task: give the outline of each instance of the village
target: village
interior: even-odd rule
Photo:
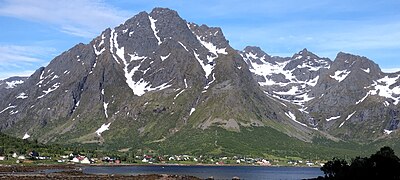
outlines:
[[[110,165],[157,165],[161,164],[174,165],[223,165],[266,166],[288,166],[311,167],[320,167],[324,165],[324,163],[318,161],[300,160],[269,160],[264,158],[242,157],[235,156],[231,157],[224,156],[220,157],[205,156],[177,155],[154,155],[145,154],[141,155],[113,156],[109,156],[105,155],[101,157],[87,155],[76,153],[71,153],[63,155],[42,156],[37,151],[31,151],[26,154],[18,154],[14,152],[13,153],[0,156],[0,164],[79,164]]]

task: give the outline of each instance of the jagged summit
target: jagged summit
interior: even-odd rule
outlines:
[[[263,51],[260,47],[256,46],[246,46],[243,51],[249,53],[251,53],[257,57],[261,58],[261,57],[265,56],[269,58],[270,58],[270,55],[269,55]]]

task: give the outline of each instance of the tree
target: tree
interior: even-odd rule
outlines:
[[[345,160],[335,158],[331,161],[328,161],[321,169],[325,175],[325,179],[388,179],[400,179],[400,160],[395,154],[393,150],[389,147],[383,147],[377,152],[369,157],[362,158],[358,157],[352,160],[350,167]]]
[[[341,159],[335,158],[331,161],[328,161],[321,169],[324,173],[326,178],[332,179],[333,178],[341,179],[348,173],[349,167],[348,163],[345,160]]]
[[[375,177],[380,177],[384,179],[400,179],[400,160],[395,154],[393,150],[389,147],[386,146],[382,148],[375,154],[371,155],[370,159],[372,166],[373,164],[372,169],[375,174]]]

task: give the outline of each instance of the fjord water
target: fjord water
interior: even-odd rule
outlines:
[[[247,166],[88,166],[83,168],[82,168],[84,173],[93,174],[111,174],[132,175],[159,174],[182,175],[188,175],[193,176],[204,179],[209,177],[213,177],[215,179],[232,179],[232,177],[238,177],[242,179],[249,179],[253,180],[262,179],[300,179],[315,178],[323,175],[322,171],[318,168],[292,167],[269,167]]]

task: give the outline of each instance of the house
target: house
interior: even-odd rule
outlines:
[[[0,156],[0,161],[2,161],[6,160],[6,157],[4,156]]]
[[[19,156],[14,152],[12,155],[13,158],[17,158]]]
[[[92,162],[86,157],[81,161],[79,162],[82,164],[89,164]]]
[[[271,165],[270,161],[263,159],[261,161],[257,161],[257,165],[258,164],[262,166],[271,166]]]
[[[50,160],[51,158],[52,157],[44,156],[37,156],[39,157],[35,157],[35,159],[42,160]]]
[[[26,159],[24,155],[21,155],[16,158],[19,160],[25,160]]]
[[[309,166],[309,167],[315,165],[311,162],[307,162],[306,165]]]
[[[81,161],[76,157],[75,157],[70,161],[74,163],[79,163]]]
[[[39,157],[39,153],[35,151],[32,151],[28,154],[32,157]]]

